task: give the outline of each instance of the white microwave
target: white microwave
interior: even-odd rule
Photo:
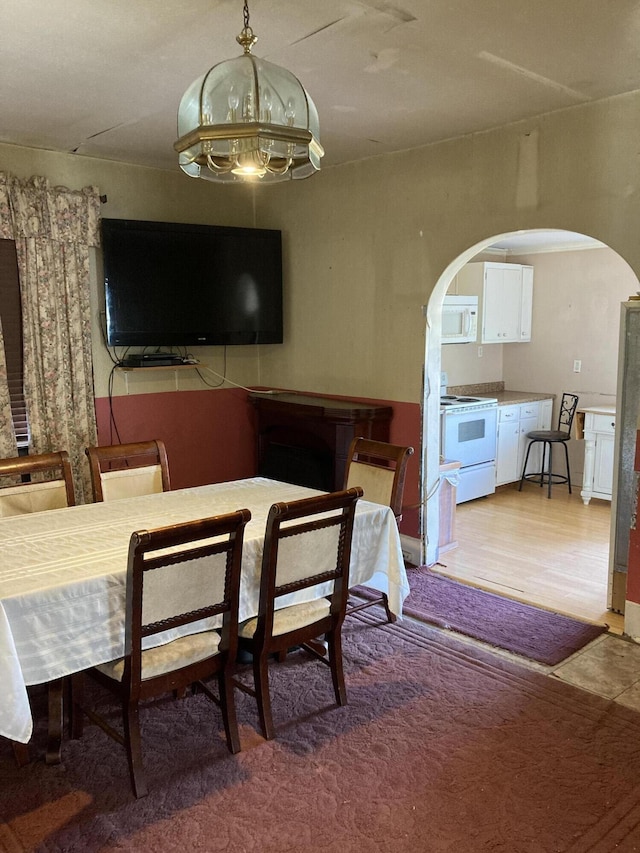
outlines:
[[[474,342],[477,340],[478,296],[470,296],[446,295],[444,299],[442,309],[442,344]]]

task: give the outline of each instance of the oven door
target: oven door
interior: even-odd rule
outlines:
[[[462,467],[494,461],[496,456],[497,432],[497,407],[460,412],[453,410],[446,411],[442,414],[441,433],[441,452],[446,460],[461,462]]]

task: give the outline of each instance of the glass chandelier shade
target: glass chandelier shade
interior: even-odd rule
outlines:
[[[251,48],[257,39],[248,25],[248,11],[245,3],[245,28],[236,40],[244,47],[244,55],[218,63],[191,84],[183,96],[178,111],[178,139],[173,146],[179,154],[179,165],[186,174],[218,182],[249,180],[271,182],[309,177],[320,169],[320,160],[324,152],[319,140],[319,122],[315,105],[298,79],[289,71],[252,55]]]

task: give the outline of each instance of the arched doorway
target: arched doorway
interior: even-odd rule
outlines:
[[[580,257],[572,254],[578,249],[577,239],[589,239],[571,232],[538,230],[497,235],[470,248],[449,265],[436,284],[427,307],[427,324],[424,397],[423,406],[423,475],[425,512],[423,522],[426,535],[424,559],[430,565],[434,564],[437,552],[438,526],[437,486],[439,477],[439,399],[441,360],[441,309],[444,296],[457,273],[468,262],[478,260],[519,261],[515,256],[489,257],[486,252],[499,245],[505,245],[511,240],[524,234],[539,241],[546,236],[554,236],[557,245],[546,251],[563,251],[565,270],[570,258]],[[601,255],[590,255],[602,259],[602,255],[615,259],[614,270],[618,272],[618,279],[614,279],[618,295],[609,299],[609,310],[614,312],[616,323],[619,318],[619,307],[638,287],[636,275],[621,257],[603,244],[594,243]],[[567,313],[564,322],[575,322],[587,305],[571,305],[571,299],[581,300],[581,293],[571,289],[569,277],[560,277],[557,290],[561,292],[564,281],[567,285]],[[579,335],[571,333],[567,352],[558,353],[560,358],[581,359],[576,341],[580,341]],[[615,359],[610,373],[613,377],[606,388],[602,388],[603,383],[591,390],[595,393],[599,390],[609,392],[615,403]],[[525,344],[512,344],[511,349],[521,361],[527,352],[531,355],[536,347]],[[607,288],[612,281],[603,277],[602,283],[593,281],[590,285],[592,291],[598,287]],[[612,358],[617,357],[617,330],[611,337]],[[582,405],[592,406],[597,397],[586,394]],[[538,339],[547,332],[538,315]],[[536,391],[551,390],[557,393],[561,390],[552,384],[551,388],[536,387]],[[588,306],[594,315],[602,311],[602,305]],[[574,482],[574,492],[580,493],[582,481],[581,475],[579,482]],[[551,317],[549,323],[560,322],[559,318]],[[465,351],[470,352],[474,344],[468,344]],[[453,385],[468,383],[454,380]],[[625,271],[623,277],[619,275],[621,268]],[[446,347],[447,356],[453,349]],[[588,344],[581,352],[588,352]],[[503,350],[508,351],[510,345],[506,345]],[[585,294],[591,291],[585,286]],[[579,255],[588,256],[588,251]],[[464,344],[456,349],[465,349]],[[526,251],[515,254],[526,255]],[[518,386],[508,385],[514,390]],[[578,383],[584,388],[586,383]]]

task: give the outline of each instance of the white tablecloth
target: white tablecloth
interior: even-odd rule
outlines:
[[[124,644],[124,593],[128,544],[132,531],[249,508],[253,514],[245,533],[242,566],[240,620],[257,614],[263,539],[268,511],[273,502],[294,500],[318,493],[314,490],[260,478],[256,478],[0,519],[0,680],[4,695],[0,703],[0,734],[27,743],[33,727],[25,685],[45,682],[122,656]],[[365,583],[388,594],[391,611],[401,616],[402,603],[409,590],[395,518],[389,508],[360,500],[356,510],[349,586]]]

